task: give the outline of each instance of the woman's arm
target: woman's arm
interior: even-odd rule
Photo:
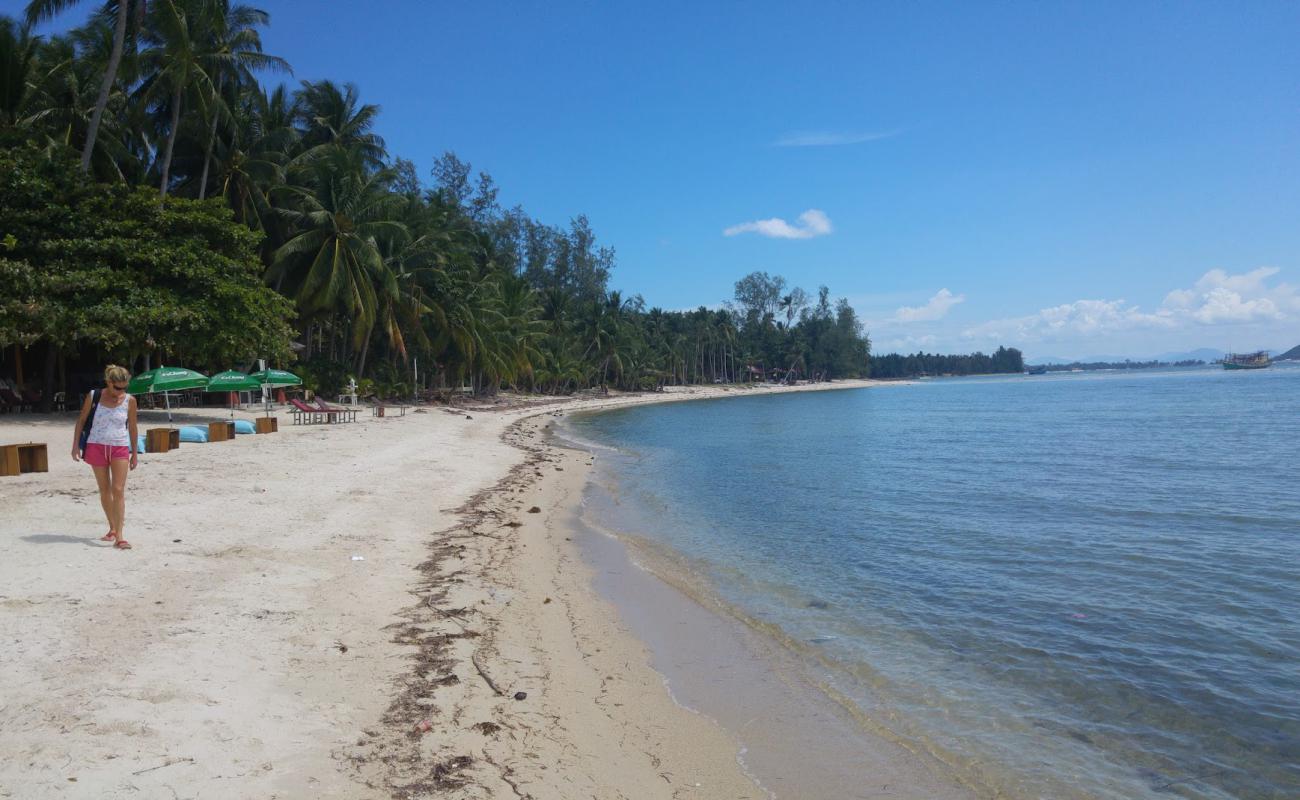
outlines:
[[[131,454],[130,463],[130,468],[133,469],[137,466],[138,456],[137,450],[138,438],[137,415],[137,404],[135,396],[129,396],[128,417],[128,425],[130,441],[129,445]]]
[[[72,456],[74,461],[80,461],[80,448],[79,448],[81,433],[88,416],[92,403],[92,393],[87,393],[80,412],[74,431],[72,450]]]

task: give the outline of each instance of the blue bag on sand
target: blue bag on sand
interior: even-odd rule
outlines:
[[[236,434],[255,434],[255,426],[251,421],[245,420],[236,420],[234,423]]]
[[[137,442],[136,451],[139,454],[143,454],[145,451],[145,444],[146,438],[145,434],[139,434],[137,438]]]
[[[204,443],[208,442],[208,432],[206,428],[195,426],[187,426],[179,428],[179,438],[182,443]]]

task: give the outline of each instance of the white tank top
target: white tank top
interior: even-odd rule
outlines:
[[[127,447],[130,443],[129,434],[127,425],[130,397],[126,396],[116,407],[109,407],[101,403],[95,407],[94,419],[87,443]]]

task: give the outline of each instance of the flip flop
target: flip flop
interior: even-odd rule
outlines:
[[[114,546],[118,549],[124,550],[128,549],[132,549],[132,545],[128,541],[124,539],[118,538]]]
[[[110,530],[102,537],[101,536],[101,541],[114,541],[117,537],[117,532]]]

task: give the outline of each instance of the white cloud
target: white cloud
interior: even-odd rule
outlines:
[[[1167,310],[1154,313],[1142,312],[1137,306],[1127,305],[1123,299],[1115,300],[1081,300],[1044,309],[1028,316],[992,320],[965,330],[962,335],[967,339],[981,339],[998,338],[1021,342],[1073,336],[1087,337],[1143,328],[1169,328],[1177,324],[1174,314]]]
[[[897,353],[908,353],[923,350],[936,344],[938,340],[935,335],[926,334],[919,336],[906,336],[877,340],[873,339],[872,346],[873,352],[880,353],[892,352]]]
[[[931,321],[942,319],[956,305],[965,301],[965,295],[954,295],[945,287],[932,296],[925,305],[913,307],[901,307],[897,309],[891,321],[896,322],[908,322]]]
[[[1221,269],[1214,269],[1205,273],[1191,289],[1174,289],[1164,299],[1164,308],[1176,311],[1201,324],[1242,323],[1286,319],[1288,312],[1300,312],[1300,296],[1294,288],[1284,283],[1269,287],[1266,281],[1280,271],[1275,267],[1263,267],[1234,276]]]
[[[790,133],[783,136],[773,143],[776,147],[809,147],[849,145],[891,138],[900,134],[902,130],[891,130],[876,132],[815,131],[807,131]]]
[[[779,217],[742,223],[726,228],[723,232],[724,236],[732,236],[749,232],[772,238],[797,239],[806,239],[829,234],[833,230],[831,222],[825,213],[817,209],[810,209],[799,215],[794,226]]]
[[[1221,269],[1207,271],[1191,288],[1170,290],[1159,309],[1149,312],[1119,300],[1083,300],[1043,309],[1027,316],[992,320],[965,330],[962,338],[981,340],[989,339],[1008,340],[1018,343],[1104,337],[1128,331],[1176,330],[1193,326],[1276,322],[1300,316],[1300,292],[1285,282],[1269,286],[1268,280],[1280,271],[1275,267],[1262,267],[1242,274],[1231,274]]]

